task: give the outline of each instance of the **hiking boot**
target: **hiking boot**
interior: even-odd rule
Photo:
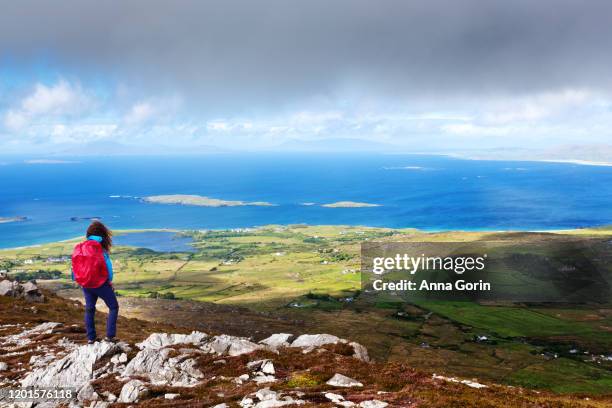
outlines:
[[[117,338],[115,337],[108,337],[108,336],[104,338],[104,341],[112,343],[116,343],[117,342]]]
[[[95,343],[101,340],[99,338],[95,338],[97,339],[90,340],[89,339],[87,343],[90,345]]]

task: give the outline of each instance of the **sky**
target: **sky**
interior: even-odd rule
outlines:
[[[523,148],[545,149],[560,145],[610,145],[612,141],[612,2],[605,0],[426,0],[277,0],[169,1],[147,0],[117,1],[22,1],[4,2],[0,14],[0,152],[30,154],[123,151],[199,152],[203,151],[324,150],[381,149],[406,152],[449,151],[460,149]]]

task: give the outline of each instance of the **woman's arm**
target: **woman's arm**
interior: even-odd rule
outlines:
[[[113,277],[113,268],[111,259],[109,255],[105,250],[104,252],[104,258],[106,263],[108,274],[109,281],[111,281],[112,283]]]

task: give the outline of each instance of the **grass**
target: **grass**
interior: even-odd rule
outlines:
[[[511,374],[507,379],[509,383],[520,386],[533,389],[546,389],[561,393],[603,394],[608,393],[612,390],[612,374],[610,371],[568,359],[563,358],[559,358],[541,363],[532,365]]]
[[[428,302],[416,303],[422,307],[428,309],[457,322],[490,332],[505,337],[555,336],[567,334],[590,336],[594,331],[590,326],[580,322],[563,320],[531,309],[520,307],[486,306],[469,302],[440,302]]]
[[[480,378],[559,392],[581,392],[592,394],[609,392],[611,367],[579,359],[566,354],[570,347],[604,354],[612,351],[612,305],[598,304],[525,304],[434,301],[416,301],[413,305],[381,299],[371,305],[357,296],[361,284],[359,251],[361,241],[468,242],[486,240],[503,244],[510,253],[532,253],[544,258],[537,246],[552,240],[575,239],[601,239],[612,235],[611,229],[588,229],[549,233],[445,232],[428,234],[413,230],[336,226],[272,226],[240,231],[184,231],[194,238],[197,251],[193,253],[163,253],[128,247],[114,247],[115,284],[120,295],[147,298],[153,293],[231,306],[236,305],[288,322],[295,322],[292,331],[327,332],[362,342],[377,359],[406,362],[431,372]],[[11,270],[29,272],[58,270],[65,274],[59,283],[70,285],[68,262],[49,263],[46,258],[69,256],[76,240],[0,251],[0,265],[9,264]],[[509,287],[537,284],[538,279],[526,276],[523,271],[501,270],[494,278]],[[546,360],[541,355],[549,351],[560,352],[561,358]],[[494,341],[487,343],[475,343],[475,335],[485,335]]]

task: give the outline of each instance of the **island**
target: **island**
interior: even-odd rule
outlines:
[[[330,203],[321,205],[322,207],[333,208],[354,208],[373,207],[377,207],[381,206],[380,204],[366,203],[362,202],[344,201],[340,201],[338,202]]]
[[[224,200],[197,195],[172,194],[174,195],[159,195],[143,197],[142,201],[149,203],[164,204],[175,204],[195,206],[214,207],[254,206],[275,206],[271,203],[262,201],[249,202],[236,200]]]
[[[4,223],[17,222],[22,222],[27,220],[27,217],[22,216],[18,216],[16,217],[0,217],[0,224]]]
[[[25,160],[24,163],[27,164],[77,164],[81,162],[77,161],[67,160],[45,159],[33,159],[31,160]]]

